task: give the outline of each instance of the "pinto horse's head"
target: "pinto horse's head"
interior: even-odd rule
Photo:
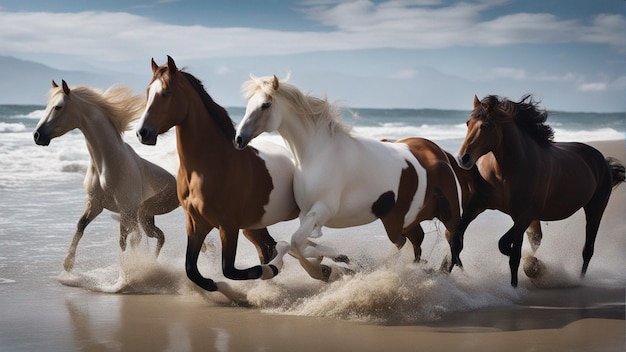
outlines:
[[[498,108],[498,98],[494,96],[488,96],[481,102],[476,95],[474,98],[474,108],[467,122],[467,132],[463,143],[459,151],[457,158],[460,166],[465,169],[470,169],[480,157],[494,150],[500,143],[502,136],[501,130],[495,118],[499,115],[506,113]]]
[[[188,104],[185,94],[182,90],[180,79],[182,78],[180,73],[173,59],[169,55],[167,64],[159,66],[155,63],[153,58],[151,62],[153,77],[147,88],[147,102],[145,110],[140,120],[139,126],[136,132],[137,136],[141,143],[149,145],[156,145],[158,135],[167,131],[172,127],[179,124],[186,115]]]
[[[245,148],[252,139],[264,132],[271,132],[277,130],[281,120],[281,116],[280,111],[273,106],[275,98],[275,94],[280,85],[278,78],[273,76],[258,78],[251,75],[251,80],[242,85],[247,98],[247,104],[245,113],[243,118],[236,129],[235,141],[235,147],[239,149]]]

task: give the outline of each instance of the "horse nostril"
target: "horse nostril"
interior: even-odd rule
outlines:
[[[463,163],[464,164],[468,164],[470,160],[470,155],[466,153],[462,156],[461,160]]]
[[[238,148],[242,148],[243,140],[241,136],[237,136],[235,140],[236,145]]]
[[[36,142],[38,141],[40,137],[40,133],[37,131],[35,131],[33,135],[35,143]]]

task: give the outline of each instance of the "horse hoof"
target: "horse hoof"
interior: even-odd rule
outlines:
[[[524,259],[524,264],[523,269],[527,277],[532,278],[538,278],[544,275],[546,271],[546,267],[540,260],[533,256],[529,256]]]
[[[326,282],[329,282],[331,274],[332,274],[332,268],[326,265],[321,265],[322,276],[322,280]]]
[[[350,262],[349,258],[345,255],[341,254],[343,255],[339,255],[333,258],[332,258],[334,262],[338,262],[342,263],[349,264]]]

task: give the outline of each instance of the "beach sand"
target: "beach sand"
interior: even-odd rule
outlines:
[[[292,314],[275,314],[252,307],[237,307],[224,302],[206,299],[200,294],[106,294],[60,284],[53,274],[45,285],[29,285],[17,292],[7,289],[0,290],[0,351],[67,351],[72,350],[95,351],[284,351],[455,351],[459,350],[500,351],[625,351],[625,286],[603,285],[587,276],[592,284],[567,287],[519,287],[527,292],[517,304],[445,313],[438,318],[410,324],[379,324],[328,317],[315,317]],[[626,209],[626,185],[622,185],[613,192],[600,229],[624,228]],[[480,216],[470,227],[465,241],[470,241],[472,231],[491,229],[506,230],[509,224],[492,221],[501,217]],[[626,161],[624,141],[590,143],[608,155]],[[576,237],[583,238],[584,218],[578,215],[575,220]],[[579,261],[567,262],[567,266],[579,266],[581,246],[574,254],[562,254],[574,257]],[[602,253],[598,244],[591,268]],[[615,251],[624,254],[623,241]],[[471,255],[467,244],[463,255]],[[508,275],[496,278],[508,282]],[[612,247],[609,242],[601,248]],[[600,233],[597,243],[603,242]],[[617,280],[624,282],[624,275]]]

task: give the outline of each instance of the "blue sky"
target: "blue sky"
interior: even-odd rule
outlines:
[[[473,95],[496,94],[516,99],[527,93],[533,94],[550,110],[581,111],[626,111],[626,35],[625,2],[620,0],[477,0],[455,1],[426,0],[356,1],[325,0],[319,1],[124,1],[118,0],[102,2],[57,0],[0,1],[0,54],[39,62],[58,69],[94,71],[110,70],[129,74],[126,83],[141,91],[150,79],[150,57],[162,64],[168,54],[182,67],[202,80],[215,100],[225,106],[245,106],[239,87],[251,73],[260,76],[276,74],[282,77],[291,74],[291,81],[305,91],[351,107],[471,109]],[[41,84],[47,85],[50,78],[44,77]]]

